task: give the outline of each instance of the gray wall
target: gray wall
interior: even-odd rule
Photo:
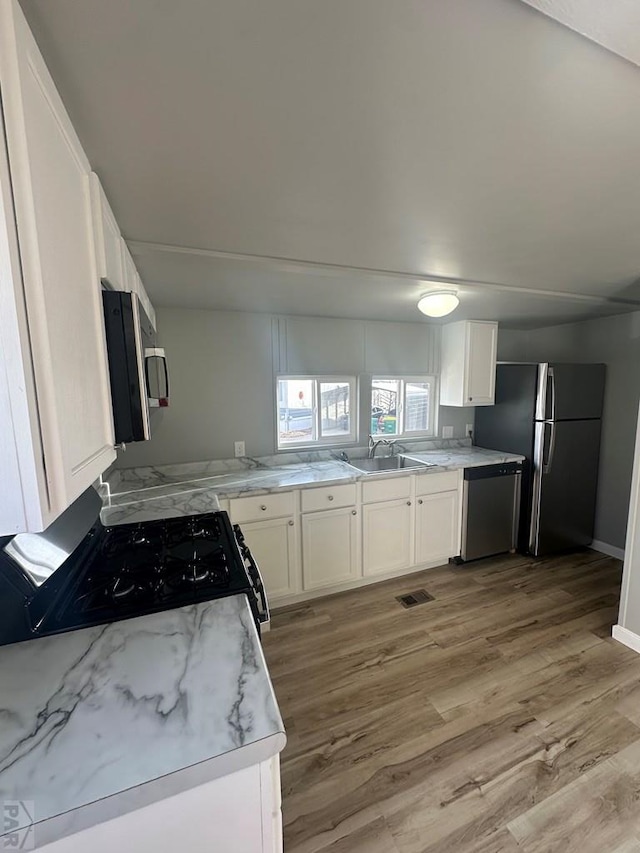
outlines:
[[[438,374],[440,366],[440,326],[423,323],[370,322],[320,318],[282,317],[254,313],[162,308],[158,310],[159,337],[168,354],[171,384],[171,407],[161,412],[151,441],[132,445],[119,454],[118,467],[177,463],[233,457],[235,440],[245,440],[247,456],[272,455],[275,451],[275,374],[280,373],[341,373],[360,377],[360,435],[366,441],[370,403],[370,378],[372,374]],[[464,437],[466,423],[473,423],[473,409],[439,408],[439,433],[444,425],[454,426],[454,437]]]
[[[500,360],[603,362],[607,365],[607,381],[605,397],[595,538],[619,548],[624,549],[640,391],[640,311],[628,314],[542,329],[528,332],[500,331],[499,336],[498,356]]]

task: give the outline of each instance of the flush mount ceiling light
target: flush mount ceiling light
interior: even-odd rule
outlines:
[[[420,299],[417,304],[418,309],[423,313],[428,316],[436,318],[446,316],[455,310],[459,304],[459,299],[456,293],[452,291],[434,291],[423,295]]]

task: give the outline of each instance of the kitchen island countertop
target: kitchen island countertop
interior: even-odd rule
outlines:
[[[22,830],[32,824],[30,843],[38,846],[265,760],[280,752],[287,740],[247,598],[239,595],[149,615],[0,647],[0,678],[3,688],[0,710],[0,800],[31,804],[32,821],[21,811]]]

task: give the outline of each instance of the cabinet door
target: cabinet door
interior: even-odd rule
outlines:
[[[493,323],[469,322],[468,327],[467,353],[468,365],[467,392],[468,402],[473,405],[490,405],[494,404],[497,343],[497,324]]]
[[[242,530],[248,545],[260,569],[270,603],[279,598],[299,591],[299,562],[297,556],[297,540],[294,518],[281,518],[242,524]]]
[[[92,172],[90,177],[91,187],[92,217],[93,221],[98,275],[102,281],[108,283],[114,290],[121,291],[126,290],[124,279],[124,273],[120,230],[106,197],[97,175]]]
[[[363,573],[367,576],[391,572],[411,566],[413,530],[412,508],[410,499],[395,500],[363,505]]]
[[[441,559],[445,561],[459,553],[460,537],[459,507],[459,494],[457,490],[418,497],[416,511],[416,564],[432,562]]]
[[[124,238],[120,238],[124,280],[123,289],[128,292],[137,293],[137,284],[138,274],[134,262]]]
[[[115,459],[113,427],[100,288],[95,262],[90,199],[90,166],[17,3],[7,3],[2,7],[0,56],[3,88],[3,106],[32,359],[49,503],[42,523],[48,523],[82,493]],[[16,45],[9,45],[13,31]]]
[[[354,507],[335,510],[323,511],[302,515],[303,586],[306,591],[334,585],[357,578],[360,574],[359,565],[358,516]]]

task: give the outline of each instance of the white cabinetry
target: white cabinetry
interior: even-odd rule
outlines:
[[[364,504],[363,509],[363,571],[367,576],[398,571],[411,565],[413,533],[412,501],[405,498],[371,504]]]
[[[89,849],[94,853],[172,853],[180,850],[199,853],[283,853],[280,801],[279,756],[249,767],[141,808],[38,848],[43,853],[75,853]]]
[[[122,240],[119,227],[97,175],[93,171],[90,176],[93,223],[97,268],[99,278],[113,289],[119,291],[126,290],[124,272],[124,260],[122,250]]]
[[[136,293],[145,312],[151,321],[155,330],[156,327],[156,313],[147,294],[126,242],[121,237],[121,250],[123,262],[124,274],[124,285],[123,289],[129,292]]]
[[[459,542],[460,538],[458,505],[459,501],[459,494],[456,490],[437,494],[427,495],[416,500],[416,551],[415,560],[416,564],[428,563],[440,560],[445,561],[451,557],[459,554]]]
[[[460,553],[461,535],[460,518],[461,472],[438,472],[416,478],[415,525],[415,564],[443,561]]]
[[[459,407],[487,405],[494,405],[498,323],[493,322],[477,321],[463,321],[442,326],[440,397],[440,405]]]
[[[360,525],[357,501],[357,486],[351,483],[307,489],[301,492],[302,565],[303,590],[310,591],[331,587],[355,580],[360,576]]]
[[[291,492],[277,494],[233,499],[229,501],[229,513],[233,522],[241,524],[246,541],[259,567],[270,602],[300,591],[300,567],[296,512],[296,494]]]
[[[314,590],[354,580],[359,576],[359,525],[358,512],[355,506],[303,514],[302,521],[303,584],[305,590]]]
[[[404,475],[385,479],[375,478],[364,482],[362,487],[363,501],[363,572],[365,576],[390,573],[411,566],[413,546],[413,515],[411,495],[413,477]]]
[[[2,367],[0,381],[0,430],[2,434],[2,499],[0,503],[0,534],[43,529],[107,468],[115,458],[112,416],[99,281],[96,267],[91,212],[90,167],[18,4],[12,0],[0,2],[0,79],[4,125],[0,147],[0,342],[2,346]]]

